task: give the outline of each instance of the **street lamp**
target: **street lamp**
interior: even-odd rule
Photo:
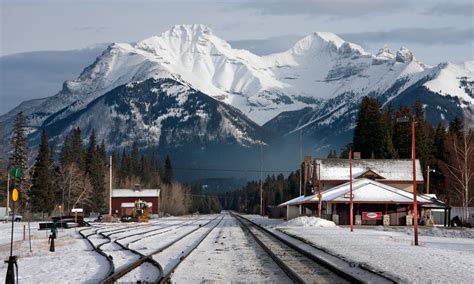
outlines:
[[[412,147],[412,159],[413,181],[413,202],[414,224],[414,242],[415,246],[418,246],[418,221],[417,202],[417,198],[416,175],[416,156],[415,133],[415,122],[416,121],[412,120],[411,125],[412,135],[411,133]],[[396,122],[401,123],[405,122],[409,122],[409,118],[405,115],[404,117],[396,119]]]

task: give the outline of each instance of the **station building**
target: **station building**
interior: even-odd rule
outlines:
[[[136,201],[145,201],[150,209],[150,214],[158,216],[160,209],[160,189],[143,189],[136,185],[133,189],[112,189],[112,214],[120,217],[125,216],[131,216]]]
[[[375,159],[353,159],[352,164],[352,193],[354,213],[354,225],[412,225],[413,219],[412,213],[413,207],[413,183],[412,160],[404,159],[393,160]],[[302,166],[304,181],[304,195],[303,195],[278,205],[286,208],[287,219],[291,219],[301,215],[317,216],[321,206],[321,217],[342,225],[350,225],[350,165],[348,159],[317,159],[313,161],[308,156]],[[434,195],[424,194],[417,194],[417,199],[419,218],[428,223],[430,222],[430,209],[445,209],[445,224],[448,207]],[[422,186],[424,182],[419,160],[416,160],[416,184]]]

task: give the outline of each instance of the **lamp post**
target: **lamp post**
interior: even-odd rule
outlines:
[[[415,122],[416,121],[412,120],[411,125],[411,133],[412,150],[411,152],[412,156],[412,160],[413,182],[413,204],[414,226],[414,245],[417,246],[419,245],[418,240],[418,219],[417,200],[417,196],[416,173],[416,156],[415,133]],[[397,117],[396,122],[409,122],[409,118],[405,116],[406,117],[398,118]]]

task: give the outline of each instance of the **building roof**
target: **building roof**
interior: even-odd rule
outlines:
[[[160,195],[160,189],[143,189],[139,190],[127,189],[113,189],[112,192],[112,197],[159,197]]]
[[[413,180],[412,169],[412,159],[352,159],[352,172],[354,180],[370,172],[378,176],[380,176],[375,179],[380,180],[398,182],[405,182]],[[349,181],[349,163],[348,159],[317,159],[316,162],[320,164],[321,181]],[[416,163],[416,168],[417,182],[422,182],[424,181],[419,160],[417,158]]]
[[[354,180],[352,184],[353,202],[364,203],[413,203],[413,194],[409,192],[370,179],[362,178],[363,179]],[[322,197],[322,201],[329,202],[349,202],[350,198],[350,182],[345,183],[327,190],[321,193]],[[304,197],[305,196],[301,196],[281,204],[279,206],[297,205],[305,203],[316,203],[320,201],[315,194]],[[432,197],[418,194],[417,199],[418,203],[423,204],[433,204]]]

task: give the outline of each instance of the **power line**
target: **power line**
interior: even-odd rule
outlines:
[[[227,172],[244,172],[242,173],[250,172],[261,173],[259,172],[272,173],[290,173],[295,171],[287,170],[268,170],[252,169],[248,170],[244,169],[230,169],[210,168],[187,168],[173,167],[174,171],[178,170],[179,171],[206,171]]]

